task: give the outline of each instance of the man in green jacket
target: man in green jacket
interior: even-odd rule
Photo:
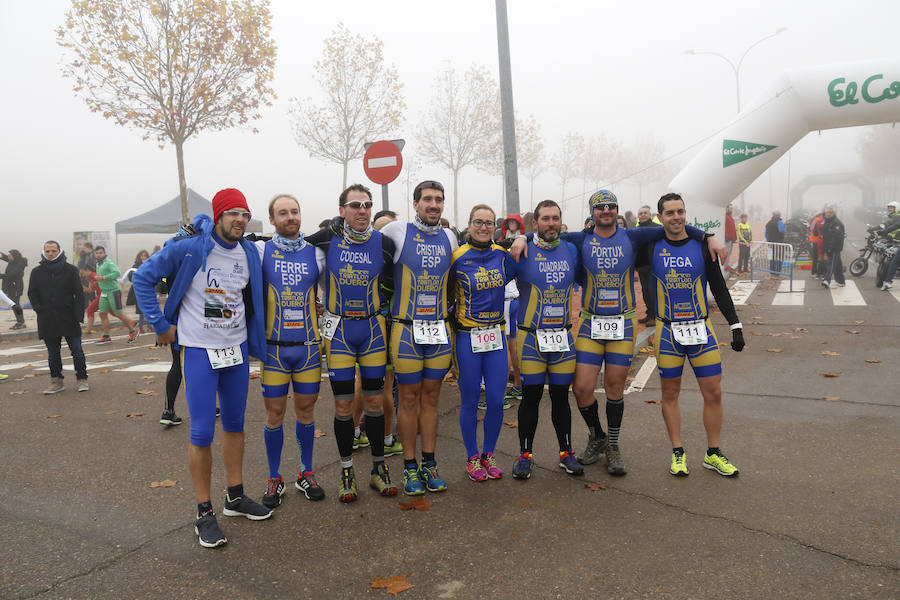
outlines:
[[[96,271],[97,275],[96,281],[101,291],[98,309],[101,321],[102,334],[95,344],[106,344],[111,343],[109,319],[110,313],[122,321],[129,329],[128,343],[134,342],[137,336],[134,322],[128,319],[123,310],[122,296],[118,280],[121,275],[119,268],[112,260],[108,258],[104,246],[98,246],[93,250],[97,263]]]

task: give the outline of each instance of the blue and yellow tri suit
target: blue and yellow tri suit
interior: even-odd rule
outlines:
[[[293,392],[301,394],[318,394],[321,377],[321,362],[317,322],[316,301],[317,286],[324,255],[309,243],[296,252],[289,252],[279,249],[271,239],[261,247],[266,315],[265,326],[267,345],[267,355],[262,367],[262,393],[265,398],[281,398],[287,395],[289,383],[293,383]]]
[[[575,355],[571,327],[570,303],[577,270],[580,265],[579,253],[574,244],[561,240],[556,247],[548,250],[539,248],[532,239],[528,244],[527,257],[521,256],[517,271],[517,278],[520,295],[517,322],[520,332],[516,339],[523,385],[543,385],[549,376],[549,385],[569,385],[573,378],[575,366]],[[564,330],[569,346],[568,351],[541,353],[537,338],[537,330]]]
[[[327,227],[306,239],[326,254],[324,282],[324,307],[327,312],[340,318],[331,339],[324,338],[330,381],[335,396],[352,394],[356,365],[359,365],[364,389],[369,392],[383,389],[386,362],[385,317],[380,312],[384,303],[383,292],[391,290],[393,242],[377,231],[372,231],[368,240],[358,243],[341,236],[334,236]]]
[[[414,341],[413,321],[440,321],[445,329],[448,312],[447,291],[447,280],[453,252],[456,247],[455,240],[451,240],[452,233],[443,228],[432,234],[426,233],[411,223],[397,221],[388,224],[382,229],[382,233],[392,239],[396,248],[394,256],[394,291],[391,308],[392,326],[390,337],[390,350],[396,378],[399,384],[417,384],[423,379],[442,380],[449,369],[451,360],[451,350],[449,341],[445,344],[419,344]]]
[[[717,338],[709,318],[706,288],[708,282],[713,291],[719,308],[730,324],[738,324],[738,318],[717,262],[711,260],[706,243],[690,239],[674,241],[664,239],[654,243],[650,256],[653,276],[657,324],[654,339],[657,361],[662,378],[681,378],[685,357],[689,360],[697,378],[715,376],[722,373],[721,358]],[[701,321],[707,332],[706,344],[684,345],[676,341],[671,324],[685,321]]]

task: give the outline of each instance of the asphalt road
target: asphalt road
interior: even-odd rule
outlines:
[[[705,443],[696,381],[686,372],[682,397],[683,431],[691,475],[680,479],[667,474],[670,451],[658,406],[659,380],[653,371],[642,390],[628,394],[621,443],[629,471],[622,479],[608,477],[602,460],[576,479],[558,469],[548,401],[544,401],[536,443],[536,472],[527,483],[505,478],[475,485],[465,477],[456,388],[445,383],[441,396],[437,456],[450,490],[425,497],[434,503],[428,511],[402,511],[397,499],[384,499],[362,486],[360,501],[346,506],[336,500],[339,466],[331,428],[332,397],[326,381],[316,410],[317,424],[327,434],[317,440],[315,465],[328,498],[311,504],[291,488],[273,518],[262,523],[219,516],[229,544],[217,550],[200,549],[193,531],[194,500],[185,456],[190,425],[166,429],[157,424],[169,351],[153,348],[150,335],[129,346],[121,336],[110,346],[87,345],[91,391],[74,393],[74,375],[67,372],[67,392],[48,397],[40,393],[49,381],[45,353],[35,339],[0,342],[0,372],[11,376],[0,384],[0,451],[2,455],[0,526],[0,598],[376,598],[387,592],[368,588],[375,578],[402,575],[413,585],[401,598],[900,598],[900,485],[900,404],[896,366],[900,361],[900,297],[875,290],[870,275],[855,281],[864,305],[837,305],[833,294],[810,279],[799,305],[775,305],[776,283],[762,281],[739,309],[749,347],[740,355],[724,347],[725,378],[723,450],[741,468],[741,477],[729,480],[701,467]],[[261,497],[267,473],[262,436],[264,409],[256,379],[250,385],[244,483],[252,496]],[[516,429],[504,425],[497,451],[508,474],[518,450]],[[282,472],[292,474],[298,459],[288,426]],[[573,407],[573,430],[578,450],[584,445],[586,429]],[[216,436],[213,490],[225,489]],[[368,472],[368,449],[355,453],[359,475]],[[401,456],[387,459],[395,480],[400,480]],[[150,489],[151,481],[177,480],[175,487]],[[639,354],[631,375],[636,377],[648,354]],[[719,314],[713,316],[725,341],[728,332]],[[213,505],[221,515],[222,497],[216,494]],[[186,414],[182,394],[175,408]],[[515,408],[504,419],[516,421]]]

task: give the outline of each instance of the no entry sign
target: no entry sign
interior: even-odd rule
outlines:
[[[391,141],[384,140],[375,142],[368,146],[364,156],[364,170],[368,178],[374,183],[385,185],[395,180],[402,170],[402,160],[401,147]]]

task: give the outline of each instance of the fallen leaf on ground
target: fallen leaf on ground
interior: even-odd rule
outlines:
[[[645,354],[651,354],[653,351],[652,347],[646,346],[641,348],[640,348],[639,352]]]
[[[767,352],[774,353],[779,353],[783,352],[783,349],[779,348],[769,348],[768,347]]]
[[[385,589],[387,593],[394,595],[412,588],[416,586],[406,581],[407,575],[397,575],[386,579],[380,577],[376,577],[369,587],[371,589]]]
[[[318,438],[325,437],[326,433],[322,430],[317,428],[314,431],[314,438]]]
[[[61,414],[51,414],[53,415],[48,415],[47,418],[58,418],[64,416]]]
[[[529,498],[524,498],[520,499],[520,504],[524,506],[530,505],[532,502],[533,501]]]
[[[141,377],[143,378],[141,379],[147,380],[151,380],[155,378],[155,376],[153,375],[146,375]]]
[[[861,332],[858,330],[845,330],[845,333],[852,334],[858,334]]]
[[[655,399],[645,399],[644,402],[650,404],[659,404],[660,402],[659,400]]]
[[[176,485],[177,481],[169,479],[166,479],[161,481],[154,481],[150,483],[150,488],[169,487],[173,487]]]
[[[23,377],[23,379],[36,378],[37,376],[37,374],[32,373],[30,374],[25,374]]]
[[[117,359],[108,359],[103,362],[118,362]]]
[[[793,329],[795,332],[806,333],[810,331],[807,328],[799,327],[798,327]]]
[[[111,371],[111,369],[107,368],[102,368],[94,371],[96,375],[97,374],[101,374],[110,373]]]
[[[12,391],[11,390],[10,395],[21,395],[25,393],[25,391],[23,390],[18,390],[14,391]]]
[[[136,394],[140,395],[153,396],[159,395],[159,392],[158,392],[154,390],[145,389],[141,389],[143,390],[138,390],[137,389]]]
[[[584,484],[585,487],[593,491],[597,491],[601,490],[606,489],[607,486],[605,484],[597,482],[589,482]]]
[[[410,502],[405,502],[399,501],[398,503],[403,511],[407,511],[409,510],[426,511],[433,505],[433,502],[427,501],[422,497],[420,496]]]
[[[730,345],[730,344],[726,342],[722,342],[717,345],[720,347],[725,347]]]
[[[251,379],[258,379],[260,378],[260,374],[258,373],[251,373],[249,377]]]
[[[503,423],[511,428],[517,428],[518,424],[518,420],[513,420],[515,421],[504,421]]]
[[[865,323],[865,320],[857,320],[853,322],[857,325],[860,325]]]
[[[128,356],[128,353],[121,353],[117,356],[123,357]]]
[[[824,356],[840,356],[840,353],[832,351],[829,351],[825,350],[827,351],[822,351],[820,354]]]
[[[157,361],[161,359],[158,357],[144,357],[143,360],[148,361]]]
[[[873,364],[880,363],[883,361],[879,359],[866,359],[865,362],[868,363]]]
[[[141,413],[130,413],[126,414],[126,417],[129,418],[135,418],[139,417],[144,416],[145,413]]]
[[[35,368],[34,365],[29,364],[22,367],[24,369],[31,369]]]
[[[840,397],[836,396],[825,396],[823,399],[827,401],[831,401],[833,402],[840,401]]]
[[[106,415],[110,415],[115,414],[119,411],[115,410],[110,410],[103,413]]]
[[[796,336],[792,335],[791,338],[792,339],[802,339],[802,336]]]
[[[841,374],[841,372],[836,372],[826,371],[821,374],[825,377],[839,377]]]
[[[755,336],[759,336],[764,335],[758,332],[750,330],[749,333],[750,335]]]

